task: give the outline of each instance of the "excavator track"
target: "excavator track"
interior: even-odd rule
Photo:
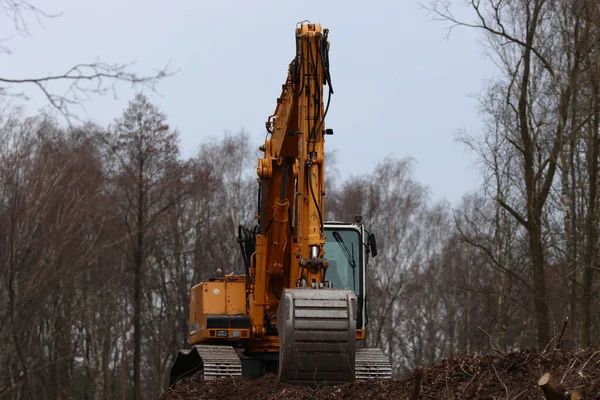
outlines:
[[[172,386],[181,379],[192,375],[199,380],[210,380],[238,376],[242,376],[241,362],[235,350],[231,346],[197,345],[190,349],[180,350],[172,369],[170,385]],[[355,380],[379,379],[392,379],[392,370],[390,362],[379,348],[364,348],[356,350],[355,356]],[[324,368],[324,363],[320,363],[318,367],[309,370],[314,379],[317,370],[317,376],[322,377],[323,374],[331,376],[331,367],[319,373],[318,370]],[[287,379],[293,383],[295,381]]]
[[[355,380],[380,379],[391,379],[392,375],[392,369],[389,360],[379,348],[364,348],[356,350],[355,369]]]
[[[279,379],[284,382],[303,385],[336,384],[357,380],[378,379],[391,379],[392,371],[390,362],[379,348],[366,348],[356,349],[356,296],[352,290],[328,289],[296,288],[284,290],[278,310],[277,327],[280,339],[279,368]],[[170,379],[170,387],[183,378],[191,376],[196,380],[209,380],[243,375],[241,360],[233,347],[220,345],[194,345],[190,349],[180,350],[171,370]]]
[[[233,347],[229,346],[205,345],[196,345],[189,349],[180,350],[172,367],[170,377],[170,386],[172,386],[181,379],[187,376],[193,375],[198,376],[200,380],[210,380],[229,377],[242,376],[242,369],[241,362]]]
[[[323,383],[333,384],[351,381],[355,379],[356,317],[356,298],[353,291],[336,289],[286,288],[282,295],[278,310],[277,327],[280,339],[279,380],[293,384],[312,385]]]

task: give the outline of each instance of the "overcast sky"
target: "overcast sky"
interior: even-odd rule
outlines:
[[[446,40],[447,24],[436,22],[415,2],[406,0],[374,1],[281,1],[173,0],[169,2],[150,0],[54,0],[46,6],[40,1],[35,2],[49,13],[63,13],[59,18],[43,20],[43,28],[32,22],[30,37],[13,39],[8,43],[15,51],[2,59],[2,75],[21,78],[61,72],[76,63],[93,61],[120,62],[135,61],[134,69],[142,73],[152,72],[168,63],[181,72],[158,85],[159,96],[151,95],[152,100],[167,113],[170,125],[180,129],[183,156],[191,156],[197,152],[199,144],[210,137],[246,129],[257,146],[264,141],[266,119],[273,111],[295,49],[294,30],[297,22],[307,19],[329,29],[332,83],[335,91],[326,123],[336,133],[326,141],[327,149],[337,150],[338,169],[343,177],[371,170],[379,160],[389,155],[415,158],[415,177],[430,188],[432,200],[446,199],[456,204],[464,193],[475,188],[479,179],[474,166],[475,157],[453,139],[460,128],[476,134],[482,127],[472,95],[478,93],[493,73],[491,63],[485,59],[478,32],[459,28]],[[106,125],[119,115],[133,94],[127,86],[119,86],[119,99],[103,98],[86,103],[87,118]],[[28,105],[33,112],[44,102],[38,94]],[[7,26],[3,23],[2,36],[7,36]]]

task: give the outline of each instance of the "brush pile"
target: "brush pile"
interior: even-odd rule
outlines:
[[[386,381],[359,381],[337,386],[301,387],[279,383],[276,376],[268,375],[260,379],[248,380],[242,378],[197,382],[189,380],[162,394],[161,400],[216,399],[353,399],[397,399],[408,400],[495,399],[600,400],[600,350],[594,349],[575,350],[567,353],[556,350],[541,353],[535,350],[527,350],[505,354],[498,353],[482,356],[476,355],[450,358],[424,370],[418,370],[410,376]]]

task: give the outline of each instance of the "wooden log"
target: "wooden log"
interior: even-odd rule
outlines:
[[[423,367],[419,367],[415,369],[415,374],[413,389],[409,398],[409,400],[418,400],[420,392],[422,380],[424,373]]]
[[[550,373],[544,373],[538,381],[538,386],[540,386],[546,399],[547,400],[569,400],[569,396],[567,396],[565,392],[561,387],[556,385],[551,382],[551,378],[552,378]]]
[[[568,397],[569,399],[570,400],[580,400],[582,399],[582,395],[579,392],[573,391],[571,392],[570,392]]]

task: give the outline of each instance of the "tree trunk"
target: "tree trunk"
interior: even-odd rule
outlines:
[[[140,278],[141,267],[140,263],[141,257],[140,251],[136,249],[136,253],[135,260],[136,258],[134,285],[134,399],[138,399],[141,395],[140,391],[141,387],[140,372],[141,348],[141,298],[142,292]]]
[[[523,51],[523,71],[521,79],[518,106],[519,131],[523,145],[523,163],[526,194],[527,219],[524,224],[528,232],[530,245],[530,254],[532,265],[532,273],[534,293],[534,306],[538,346],[545,346],[550,340],[549,332],[548,307],[546,300],[544,260],[541,233],[542,233],[541,214],[546,197],[538,188],[535,167],[535,158],[536,146],[529,127],[530,112],[528,103],[529,99],[529,92],[530,76],[532,65],[532,49],[542,5],[541,3],[535,3],[530,23],[527,27],[526,46]],[[552,181],[553,175],[550,171],[552,167],[552,163],[556,164],[556,158],[549,160],[548,172],[543,187]]]
[[[144,206],[145,201],[144,172],[144,162],[142,157],[140,157],[138,183],[137,234],[137,242],[134,248],[134,399],[141,398],[141,376],[140,372],[141,354],[141,342],[142,338],[141,331],[142,299],[142,289],[144,253],[143,255],[145,219]]]
[[[561,152],[560,158],[561,162],[561,188],[563,203],[566,203],[563,212],[563,218],[565,241],[565,251],[566,257],[564,263],[563,275],[565,276],[565,282],[569,290],[569,300],[567,312],[569,319],[567,339],[565,349],[569,349],[576,345],[576,339],[579,335],[578,320],[579,322],[579,312],[578,308],[579,300],[578,268],[577,261],[579,256],[578,225],[578,194],[576,184],[578,180],[577,173],[578,169],[576,163],[578,162],[575,157],[578,138],[574,129],[576,122],[577,111],[573,101],[571,105],[571,133],[566,151]]]
[[[91,343],[92,339],[88,329],[86,329],[85,340],[85,356],[84,360],[85,376],[83,392],[83,400],[89,400],[89,395],[90,389],[93,385],[91,369],[92,369],[91,363],[90,352]]]
[[[111,350],[110,341],[111,334],[110,327],[106,326],[105,328],[105,334],[103,335],[102,352],[102,381],[103,379],[102,390],[103,390],[102,397],[103,400],[108,400],[112,398],[115,390],[111,386],[111,374],[109,365],[110,365]],[[114,364],[116,367],[116,362]]]
[[[530,247],[532,260],[533,274],[534,300],[534,305],[537,332],[538,344],[539,348],[547,345],[550,340],[550,330],[548,314],[548,305],[546,301],[546,289],[544,265],[544,258],[541,238],[540,221],[536,221],[531,224],[530,235]]]
[[[538,346],[543,346],[547,344],[550,338],[549,333],[548,308],[546,301],[545,283],[544,262],[541,234],[541,214],[537,211],[541,209],[543,204],[540,200],[536,185],[534,159],[535,147],[529,128],[528,90],[531,67],[532,52],[530,47],[526,47],[523,54],[523,74],[521,80],[520,94],[518,104],[519,127],[523,146],[523,163],[526,192],[527,220],[525,226],[528,232],[530,245],[530,253],[532,265],[533,278],[535,319],[536,323]],[[532,45],[535,32],[537,19],[537,15],[533,18],[532,25],[528,27],[527,44]]]
[[[589,183],[588,214],[586,220],[586,251],[584,264],[583,281],[582,316],[582,325],[581,346],[585,348],[591,346],[591,324],[592,284],[597,255],[598,232],[597,225],[598,222],[596,205],[597,197],[599,145],[598,128],[599,130],[599,124],[598,86],[595,81],[592,86],[594,109],[594,117],[588,147],[588,163]]]

